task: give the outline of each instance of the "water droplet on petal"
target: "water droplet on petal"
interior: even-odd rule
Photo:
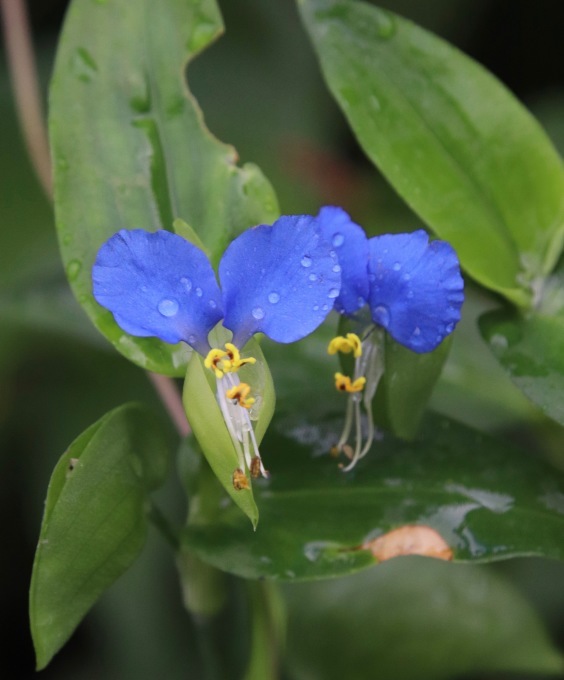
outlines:
[[[421,333],[421,329],[419,327],[415,327],[414,331],[413,332],[413,336],[419,336]]]
[[[179,306],[177,301],[173,299],[164,298],[159,302],[158,307],[158,311],[164,316],[168,318],[175,316],[178,312]]]
[[[318,311],[319,309],[319,305],[314,305],[313,310],[314,311]]]
[[[322,311],[327,311],[329,310],[329,306],[326,304],[325,303],[322,307]]]
[[[268,296],[268,300],[271,304],[275,304],[279,302],[280,298],[279,294],[275,292],[271,292]]]
[[[193,344],[195,343],[197,339],[195,335],[192,334],[188,336],[188,340],[189,344]]]
[[[180,280],[180,282],[183,286],[186,292],[190,292],[192,288],[192,283],[189,278],[183,277]]]
[[[330,254],[330,258],[331,256],[334,260],[336,257],[336,252],[333,250],[331,250],[329,254]]]
[[[315,282],[317,279],[317,275],[315,273],[311,273],[313,274],[310,274],[308,278],[309,278],[310,281]]]
[[[376,278],[375,274],[369,274],[368,279],[370,283],[373,283],[376,279]]]
[[[265,312],[264,314],[264,310],[260,307],[256,307],[252,309],[252,316],[257,320],[264,318]]]
[[[332,241],[333,247],[337,247],[341,246],[344,242],[344,238],[343,234],[339,233],[336,233],[333,237]]]
[[[339,289],[335,288],[334,288],[329,291],[328,296],[331,299],[338,297],[339,293]]]
[[[195,292],[198,297],[202,297],[203,293],[202,289],[199,287],[198,286],[195,290]]]
[[[306,268],[310,267],[312,263],[312,260],[310,256],[306,255],[301,259],[301,265]]]
[[[453,332],[455,325],[454,323],[450,323],[446,326],[445,330],[447,334],[449,334]]]
[[[333,272],[337,273],[341,271],[341,269],[340,265],[334,265],[332,269]]]
[[[217,306],[217,304],[215,300],[211,299],[210,298],[209,303],[210,308],[215,309]]]
[[[386,328],[388,327],[391,319],[390,313],[388,309],[385,305],[377,305],[373,310],[372,315],[375,322]]]
[[[366,301],[363,297],[359,296],[357,299],[357,303],[359,307],[359,308],[365,305]]]
[[[393,268],[394,271],[400,271],[401,267],[401,264],[399,262],[395,262],[397,263],[394,263]]]
[[[406,274],[403,275],[402,278],[404,281],[409,281],[411,279],[411,275],[406,273]]]
[[[411,290],[409,290],[406,295],[407,298],[412,299],[414,296],[414,292]]]

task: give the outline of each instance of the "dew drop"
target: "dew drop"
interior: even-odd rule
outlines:
[[[195,290],[195,292],[198,297],[202,297],[203,293],[202,289],[199,287],[198,286]]]
[[[453,332],[455,325],[454,323],[449,323],[445,328],[446,333],[449,334]]]
[[[340,265],[336,264],[338,265],[334,265],[332,269],[333,272],[337,273],[341,271],[341,269]]]
[[[72,260],[68,265],[66,270],[67,276],[69,281],[72,282],[76,279],[80,271],[82,266],[80,261],[76,260]]]
[[[407,298],[412,299],[414,296],[414,292],[411,290],[409,290],[406,295]]]
[[[301,265],[306,268],[310,267],[312,263],[312,258],[307,255],[305,255],[301,260]]]
[[[404,281],[409,281],[411,279],[411,275],[406,273],[406,274],[403,275],[402,278]]]
[[[328,296],[331,299],[338,297],[339,293],[339,289],[335,288],[333,288],[329,291]]]
[[[280,298],[279,294],[275,292],[271,292],[268,296],[268,300],[271,304],[275,304],[279,302]]]
[[[215,300],[211,299],[210,298],[209,303],[210,308],[215,309],[217,306],[217,304]]]
[[[385,328],[389,326],[391,319],[390,313],[388,309],[385,305],[377,305],[373,310],[372,315],[374,320],[379,324]]]
[[[394,263],[393,268],[394,271],[400,271],[401,269],[401,264],[399,262],[395,262],[397,263]]]
[[[313,311],[318,311],[319,309],[319,305],[314,305],[313,307]]]
[[[329,254],[331,258],[335,259],[336,257],[336,252],[333,250],[331,250]]]
[[[340,247],[344,242],[344,238],[343,234],[339,233],[336,233],[333,237],[332,241],[332,245],[335,247]]]
[[[414,331],[413,332],[413,336],[419,336],[421,333],[421,329],[419,327],[415,327]]]
[[[252,316],[257,320],[264,318],[265,312],[264,314],[264,310],[260,307],[256,307],[252,309]]]
[[[197,339],[195,335],[192,334],[188,336],[188,341],[191,345],[195,343]]]
[[[311,273],[313,274],[310,274],[308,278],[309,278],[310,281],[315,282],[317,279],[318,278],[316,274],[315,273]]]
[[[89,52],[84,47],[80,47],[76,49],[71,58],[70,66],[73,73],[81,81],[86,83],[91,81],[96,76],[98,69],[98,67],[95,61]]]
[[[180,280],[180,281],[184,288],[186,292],[190,292],[192,288],[192,283],[189,278],[183,277]]]
[[[326,304],[325,303],[322,307],[322,311],[327,311],[329,310],[329,306]]]
[[[179,306],[177,301],[173,299],[164,298],[159,302],[158,306],[158,310],[160,314],[168,318],[175,316],[178,312]]]
[[[366,301],[362,296],[359,296],[357,299],[357,303],[359,307],[359,308],[365,305]]]

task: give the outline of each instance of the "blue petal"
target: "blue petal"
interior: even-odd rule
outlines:
[[[263,332],[277,342],[288,343],[301,339],[319,326],[332,308],[340,289],[341,274],[337,259],[330,244],[324,240],[318,230],[316,218],[309,216],[285,216],[276,221],[273,226],[261,225],[245,232],[232,242],[224,254],[219,266],[219,275],[224,297],[225,316],[224,325],[234,333],[233,343],[241,348],[254,333]]]
[[[209,332],[223,316],[221,294],[211,265],[202,251],[181,237],[166,231],[121,230],[107,241],[99,250],[92,274],[94,296],[98,303],[112,312],[118,325],[129,334],[142,337],[155,336],[166,342],[175,344],[183,340],[203,354],[209,349],[207,338]]]
[[[396,341],[418,353],[430,352],[448,335],[453,331],[461,316],[460,312],[463,301],[463,283],[456,254],[451,245],[443,241],[430,241],[423,229],[412,233],[379,236],[369,240],[370,257],[369,262],[369,272],[370,288],[369,303],[373,320],[386,329]]]
[[[352,221],[347,213],[339,207],[326,206],[321,209],[318,215],[318,219],[324,238],[330,242],[335,250],[341,267],[342,283],[339,297],[335,301],[335,309],[341,313],[352,314],[365,305],[367,300],[369,288],[368,275],[368,243],[364,230]]]

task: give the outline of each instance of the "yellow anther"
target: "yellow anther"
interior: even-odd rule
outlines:
[[[327,352],[332,355],[338,352],[347,353],[352,353],[356,359],[362,355],[362,346],[360,338],[355,333],[347,333],[346,337],[342,336],[337,336],[330,341]]]
[[[240,352],[236,346],[231,343],[226,343],[225,345],[226,351],[229,361],[230,366],[229,371],[234,372],[246,364],[252,364],[256,363],[256,359],[254,357],[242,358],[241,359]]]
[[[229,361],[227,352],[219,349],[211,349],[204,361],[204,366],[215,373],[216,378],[222,378],[226,371],[224,364]]]
[[[237,347],[231,343],[225,343],[225,351],[217,348],[210,350],[204,361],[205,367],[213,371],[218,379],[223,377],[225,373],[236,372],[243,366],[247,364],[253,364],[257,361],[254,357],[241,358],[240,353]]]
[[[360,377],[353,381],[349,377],[337,372],[335,375],[335,386],[337,390],[350,393],[353,393],[362,391],[366,382],[366,377]]]
[[[255,401],[255,399],[251,397],[248,397],[251,389],[247,383],[241,383],[231,388],[226,391],[226,395],[228,399],[233,400],[240,406],[249,409]]]

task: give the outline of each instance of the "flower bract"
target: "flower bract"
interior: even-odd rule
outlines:
[[[217,400],[239,456],[241,468],[264,473],[248,410],[255,402],[251,385],[239,381],[238,370],[256,359],[241,355],[247,342],[254,334],[261,332],[280,343],[290,343],[305,337],[319,326],[332,308],[341,288],[341,268],[333,248],[319,228],[319,221],[311,216],[283,216],[272,225],[261,225],[244,232],[228,246],[219,264],[220,287],[211,264],[203,251],[183,238],[167,231],[121,230],[102,245],[92,271],[93,293],[98,303],[112,312],[118,325],[129,334],[144,337],[156,337],[168,343],[185,342],[205,358],[205,365],[217,378]],[[210,332],[222,319],[224,328],[232,332],[232,340],[223,347],[211,347],[208,338]],[[237,474],[237,488],[246,488]]]
[[[336,306],[338,312],[355,320],[359,332],[335,337],[328,346],[328,353],[352,353],[355,359],[353,376],[336,375],[335,386],[340,391],[349,393],[345,427],[336,449],[351,453],[351,463],[344,470],[350,469],[370,448],[374,434],[372,399],[384,370],[383,347],[384,332],[388,332],[396,341],[413,352],[424,353],[433,351],[454,329],[461,317],[461,308],[464,298],[459,262],[454,249],[445,241],[430,241],[425,231],[419,230],[412,233],[388,234],[367,239],[363,231],[340,207],[324,207],[318,215],[323,233],[339,246],[336,250],[342,272],[342,285]],[[361,403],[366,411],[368,435],[364,441],[361,429]],[[353,429],[356,442],[354,449],[347,443]],[[365,305],[369,313],[369,320],[366,314]]]

